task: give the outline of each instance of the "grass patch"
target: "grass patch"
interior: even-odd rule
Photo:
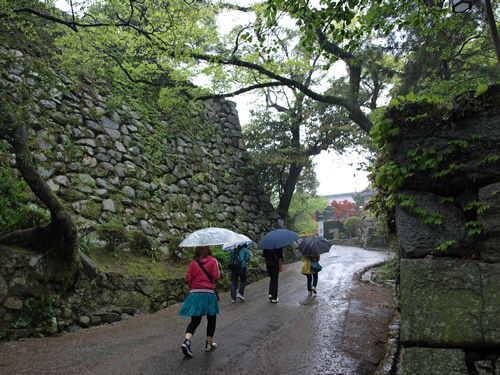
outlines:
[[[378,280],[390,281],[396,279],[398,271],[398,259],[394,256],[379,267],[373,268],[372,270],[372,274],[375,275]]]
[[[129,252],[122,252],[119,257],[103,249],[95,249],[90,256],[92,260],[94,260],[98,266],[100,271],[107,272],[111,271],[134,277],[143,277],[155,279],[160,279],[185,277],[187,270],[188,264],[169,264],[165,256],[159,258],[158,261],[154,261],[150,258]]]

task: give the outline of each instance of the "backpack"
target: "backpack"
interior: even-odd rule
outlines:
[[[234,251],[232,256],[229,261],[228,267],[233,270],[239,270],[241,267],[242,263],[239,252],[240,252],[240,249],[238,248],[237,247]]]

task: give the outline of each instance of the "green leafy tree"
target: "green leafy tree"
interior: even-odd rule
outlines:
[[[344,224],[344,228],[348,230],[349,237],[352,237],[361,236],[363,228],[363,219],[358,216],[351,216],[346,219],[343,224]]]
[[[289,215],[293,218],[295,227],[301,236],[312,235],[318,233],[318,224],[316,220],[314,220],[312,216],[317,212],[322,212],[328,204],[328,199],[305,192],[301,192],[294,194],[289,211]]]

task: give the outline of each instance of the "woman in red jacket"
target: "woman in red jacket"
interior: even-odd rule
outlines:
[[[181,347],[185,356],[193,356],[190,346],[192,337],[196,329],[199,325],[203,315],[207,315],[207,338],[205,348],[206,351],[211,351],[217,349],[217,344],[212,341],[216,326],[216,316],[219,312],[219,306],[218,299],[215,293],[215,288],[213,282],[218,280],[220,276],[218,263],[216,259],[211,256],[212,252],[210,246],[199,246],[195,248],[194,258],[189,267],[187,273],[187,282],[190,287],[190,293],[179,312],[179,316],[191,316],[191,321],[186,330],[185,340]]]

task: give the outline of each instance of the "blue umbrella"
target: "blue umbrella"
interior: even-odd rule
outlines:
[[[298,239],[298,233],[285,229],[277,229],[268,233],[263,237],[259,243],[259,247],[263,249],[268,250],[276,249],[284,247],[292,243]]]

